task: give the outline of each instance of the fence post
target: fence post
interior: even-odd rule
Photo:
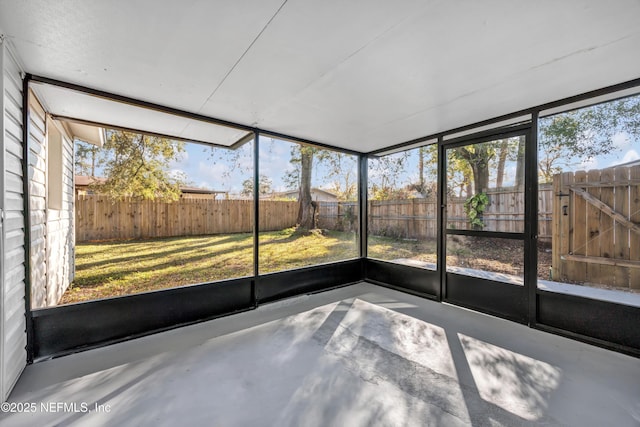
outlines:
[[[416,199],[412,197],[411,202],[411,229],[410,229],[408,238],[417,238],[417,231],[418,229],[416,223]]]
[[[552,278],[556,281],[562,280],[567,277],[568,273],[567,261],[562,260],[562,256],[569,253],[571,242],[573,235],[571,222],[575,211],[572,201],[573,194],[570,193],[569,185],[573,182],[574,176],[572,172],[566,172],[554,175],[553,183],[552,206]]]

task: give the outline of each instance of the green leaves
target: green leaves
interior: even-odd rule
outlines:
[[[115,200],[121,200],[126,197],[131,197],[149,200],[160,199],[174,201],[180,199],[180,185],[185,184],[183,177],[170,174],[169,170],[170,162],[178,157],[180,153],[184,151],[184,143],[163,138],[122,131],[110,130],[107,134],[107,139],[103,147],[103,169],[107,180],[103,183],[91,185],[94,191],[104,194]]]
[[[616,134],[624,132],[634,139],[640,138],[640,97],[636,96],[621,99],[540,119],[538,141],[540,149],[539,164],[539,174],[541,182],[551,182],[554,174],[587,160],[619,150],[613,139]]]
[[[261,174],[259,176],[259,195],[266,195],[272,192],[272,180],[265,175]],[[248,179],[244,180],[242,184],[243,188],[241,193],[245,196],[252,197],[253,195],[254,181],[252,177]]]
[[[465,211],[468,217],[469,221],[474,229],[481,229],[485,226],[482,220],[482,215],[489,203],[489,199],[486,193],[478,193],[465,201],[464,206]]]

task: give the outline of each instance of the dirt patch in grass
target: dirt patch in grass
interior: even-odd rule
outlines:
[[[520,276],[524,275],[524,246],[522,241],[516,240],[453,235],[447,237],[447,265],[513,275]]]
[[[436,264],[437,256],[437,248],[435,239],[429,240],[397,239],[379,236],[369,236],[368,245],[368,257],[383,260],[408,259],[432,263]]]
[[[524,270],[524,243],[520,240],[492,238],[482,238],[452,235],[448,237],[447,246],[447,265],[476,269],[507,274],[522,275]],[[437,259],[437,247],[435,239],[418,241],[414,240],[399,240],[385,237],[369,236],[369,257],[386,260],[390,260],[406,258],[435,264]],[[551,266],[551,252],[541,245],[538,255],[538,277],[545,280],[549,280],[549,270]]]

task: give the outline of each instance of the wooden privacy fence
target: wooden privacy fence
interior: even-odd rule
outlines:
[[[618,287],[640,289],[640,165],[631,167],[620,167],[589,171],[569,172],[555,175],[553,183],[554,202],[553,217],[552,273],[555,280],[585,283],[605,284]]]
[[[145,201],[129,199],[113,203],[108,197],[100,195],[77,195],[75,211],[76,227],[76,241],[81,242],[101,240],[109,240],[219,234],[251,232],[253,228],[253,202],[249,200],[226,200],[184,199],[171,203],[156,201]],[[265,200],[259,202],[261,211],[259,227],[261,231],[274,231],[295,226],[299,205],[294,201],[275,201]]]
[[[320,201],[318,205],[317,215],[319,228],[342,231],[356,231],[358,226],[358,203],[354,201],[348,202],[330,202]]]
[[[108,197],[100,195],[78,195],[75,200],[76,242],[128,239],[252,232],[253,202],[249,200],[181,199],[176,202],[146,201],[129,198],[118,202],[112,202]],[[412,239],[433,238],[437,236],[436,199],[409,199],[401,200],[369,201],[369,230],[371,234]],[[506,190],[489,191],[490,204],[484,215],[485,229],[495,231],[523,231],[524,196],[522,191]],[[358,204],[354,202],[318,202],[318,227],[327,229],[345,231],[356,231],[358,222]],[[295,201],[282,201],[260,200],[260,231],[270,231],[293,227],[296,223],[299,204]],[[551,238],[551,187],[541,188],[539,195],[539,234],[542,239]],[[448,201],[448,227],[464,228],[467,224],[463,198]]]
[[[369,201],[369,230],[370,234],[410,239],[425,239],[437,237],[437,202],[435,198],[419,199]],[[484,230],[506,232],[524,232],[524,192],[511,188],[488,191],[490,203],[483,216]],[[357,224],[357,204],[353,202],[320,202],[318,227],[347,231],[354,231]],[[538,222],[540,239],[551,241],[552,189],[551,185],[540,185],[538,199],[539,209]],[[464,208],[465,199],[461,198],[448,199],[447,214],[447,227],[460,229],[468,228],[468,220]]]
[[[368,208],[369,219],[368,220],[369,234],[409,239],[416,239],[435,238],[437,235],[437,220],[436,222],[437,205],[435,199],[407,199],[403,200],[379,200],[369,201]]]

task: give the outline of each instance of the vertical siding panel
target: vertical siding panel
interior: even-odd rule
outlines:
[[[5,211],[5,219],[2,229],[2,244],[0,253],[2,267],[1,293],[0,358],[0,383],[2,399],[6,399],[26,364],[25,282],[25,264],[26,256],[24,244],[24,230],[25,224],[23,198],[22,148],[23,144],[22,129],[22,86],[19,66],[8,50],[6,44],[0,44],[0,69],[2,73],[0,80],[0,110],[2,114],[0,121],[0,149],[2,153],[2,175],[0,181],[2,189],[2,199],[0,203]]]
[[[62,160],[62,177],[51,177],[51,179],[61,179],[62,191],[62,209],[47,209],[46,216],[46,230],[45,248],[47,255],[46,263],[47,269],[46,281],[47,297],[47,306],[56,305],[59,301],[73,279],[73,249],[74,245],[73,238],[73,219],[74,189],[73,184],[74,180],[73,173],[73,144],[71,138],[62,132],[62,159],[49,159],[55,161]]]
[[[31,293],[31,301],[33,309],[47,306],[47,268],[48,258],[46,250],[47,229],[46,222],[47,217],[46,194],[46,148],[45,144],[46,126],[45,112],[35,99],[31,98],[29,104],[28,143],[29,151],[28,161],[29,169],[29,182],[30,196],[29,200],[31,224],[30,223],[31,243],[29,253],[32,268],[30,273]]]

